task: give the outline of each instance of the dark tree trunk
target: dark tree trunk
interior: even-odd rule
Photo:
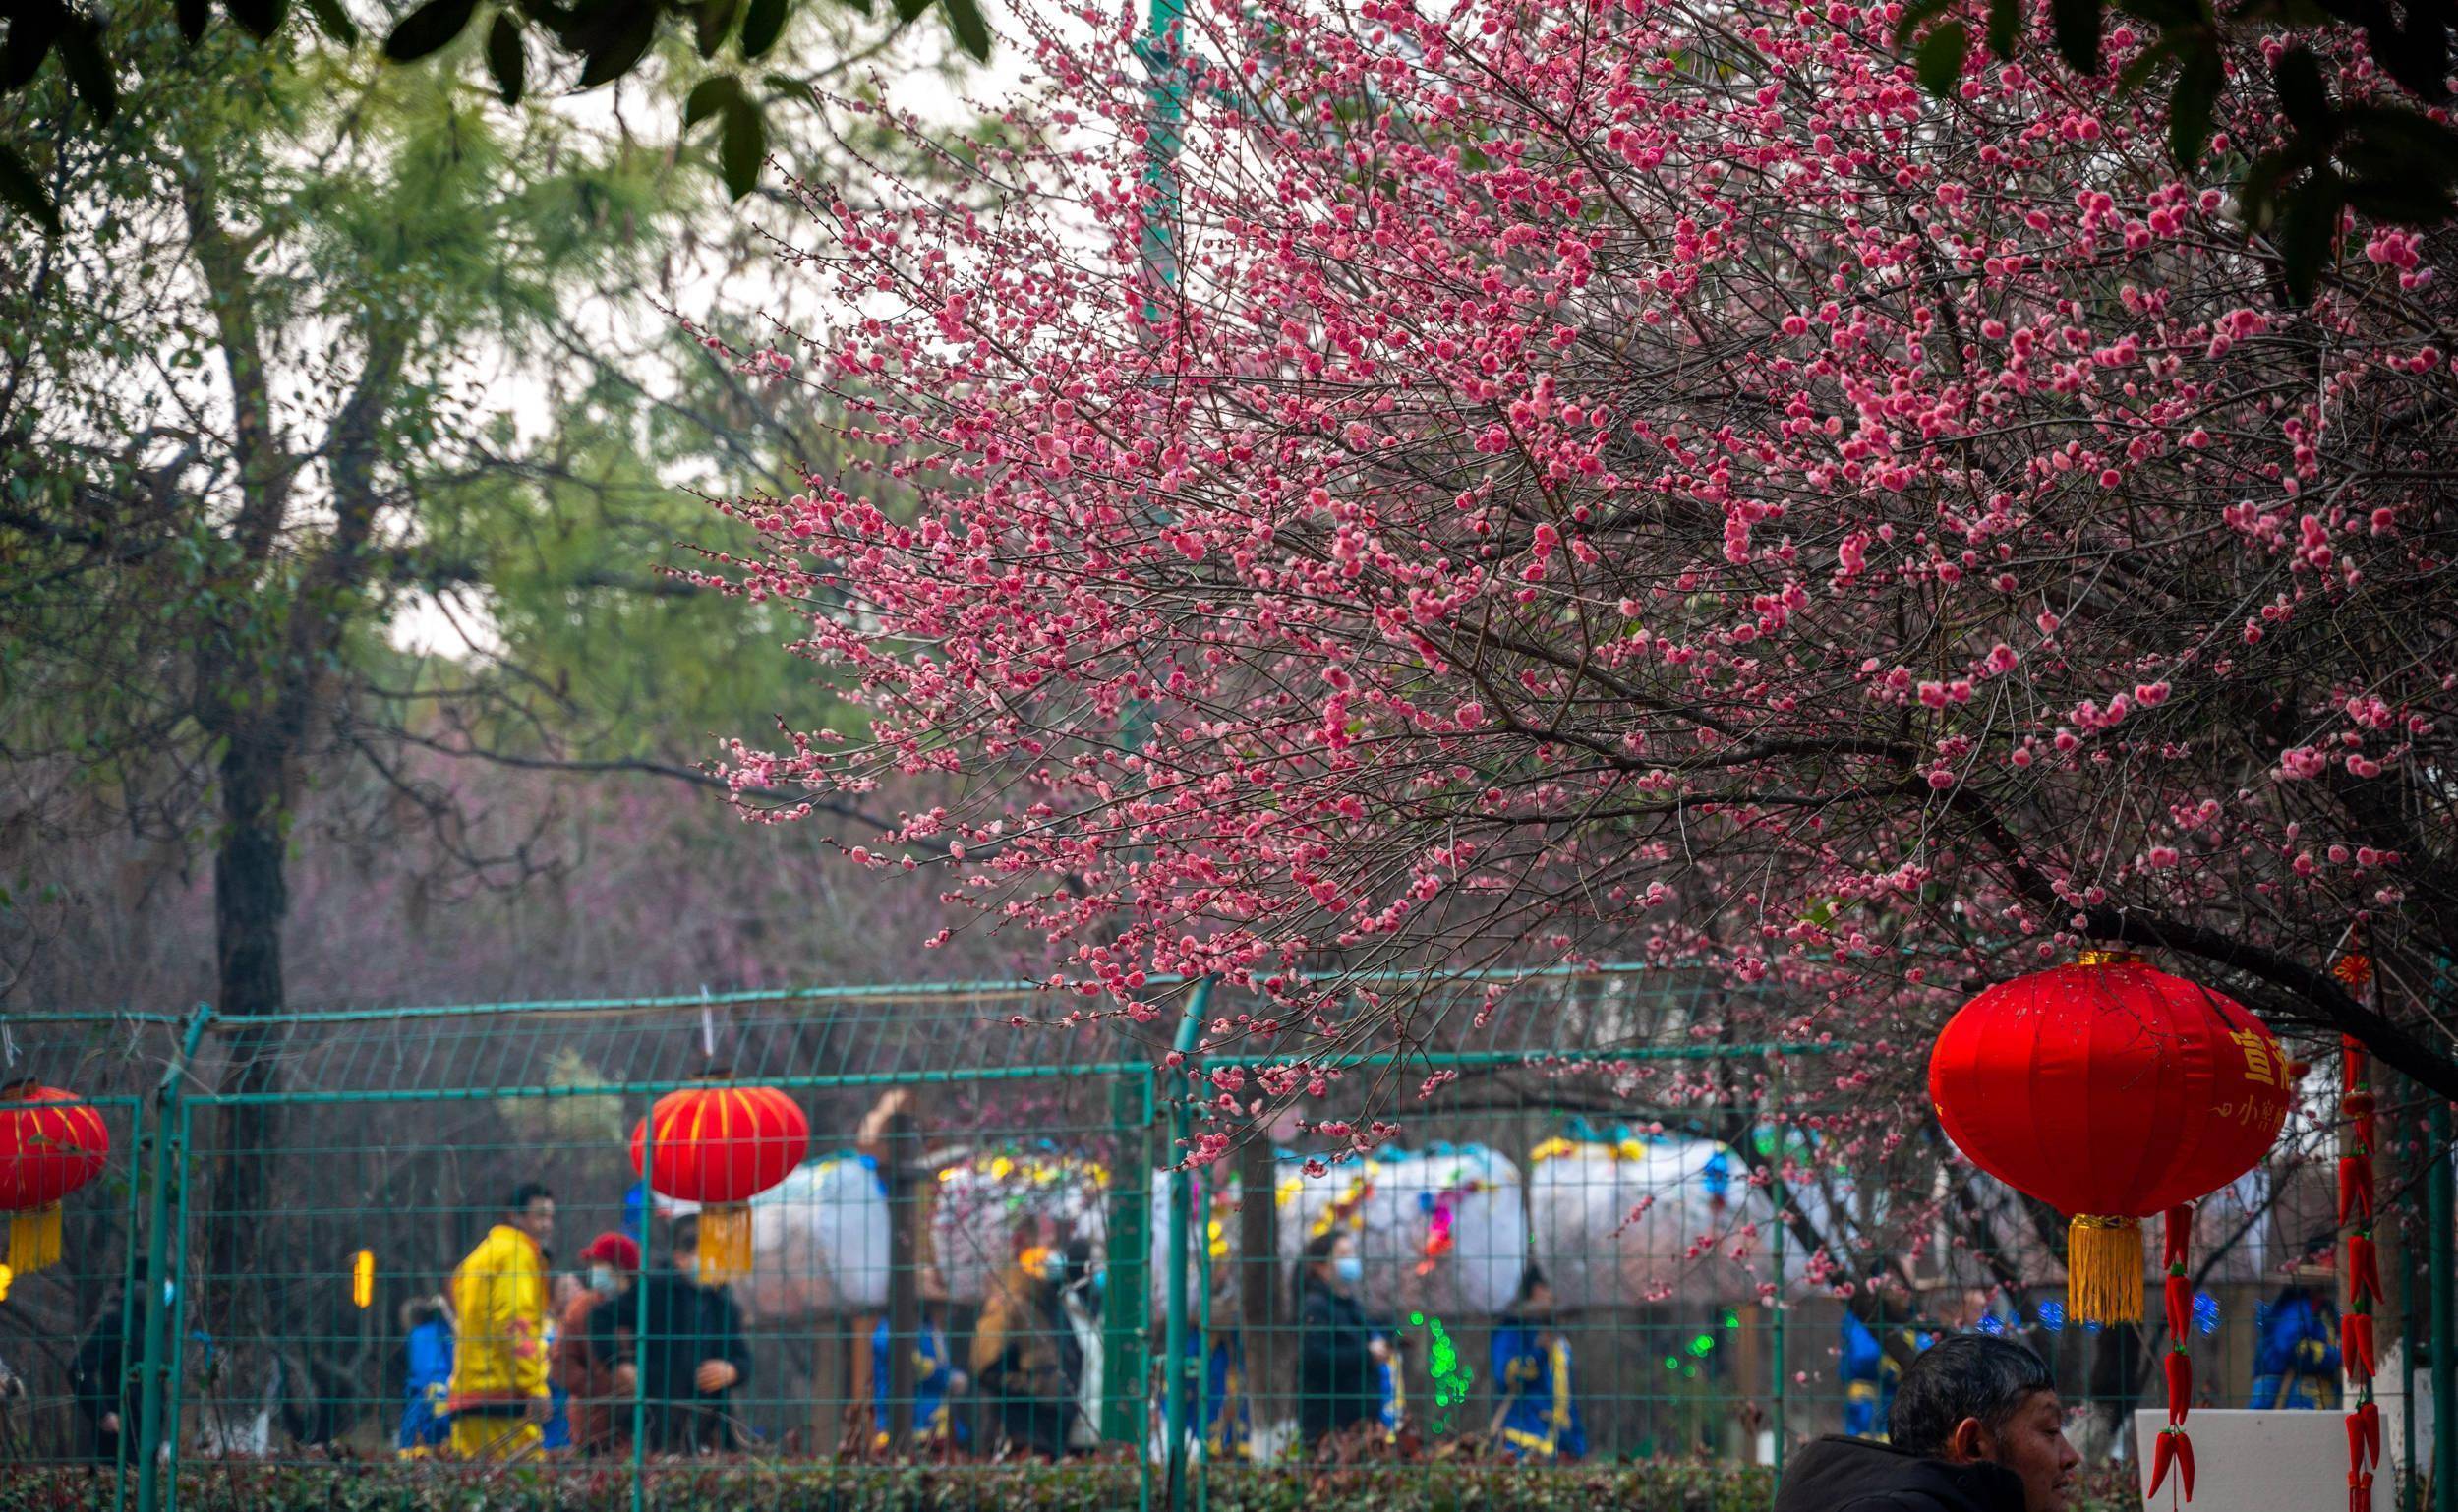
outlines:
[[[229,1017],[277,1014],[284,1005],[282,931],[288,904],[283,815],[286,807],[284,752],[278,737],[252,728],[232,738],[219,768],[224,822],[214,863],[218,996],[215,1012]],[[236,1281],[264,1273],[263,1240],[277,1134],[277,1109],[265,1103],[223,1104],[215,1130],[205,1232],[207,1327],[218,1337],[235,1340],[261,1331],[270,1320],[250,1308],[263,1289]],[[279,1078],[280,1030],[260,1021],[227,1033],[224,1092],[261,1094],[274,1089]]]

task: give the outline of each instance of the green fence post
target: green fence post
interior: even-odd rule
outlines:
[[[1192,1426],[1196,1440],[1207,1446],[1193,1485],[1194,1512],[1206,1512],[1208,1501],[1208,1478],[1211,1467],[1208,1452],[1208,1434],[1204,1415],[1208,1407],[1207,1394],[1211,1338],[1211,1298],[1213,1292],[1209,1247],[1210,1192],[1208,1175],[1199,1171],[1195,1177],[1195,1210],[1204,1216],[1203,1226],[1195,1234],[1193,1251],[1201,1285],[1197,1289],[1197,1319],[1190,1381]]]
[[[181,1080],[210,1018],[210,1007],[200,1005],[188,1019],[179,1049],[155,1087],[151,1186],[148,1200],[146,1280],[143,1303],[138,1448],[139,1512],[154,1512],[161,1504],[160,1467],[166,1377],[164,1340],[168,1319],[173,1185],[180,1182],[184,1152],[175,1147],[175,1133],[186,1126]],[[174,1451],[170,1475],[175,1483],[177,1467]],[[171,1360],[177,1360],[176,1339],[172,1341]]]
[[[188,1179],[193,1146],[193,1105],[182,1099],[177,1106],[172,1146],[175,1174],[171,1224],[167,1355],[165,1359],[162,1443],[169,1451],[168,1475],[163,1505],[167,1512],[175,1512],[180,1502],[178,1478],[186,1338],[185,1317],[189,1295],[190,1183]]]
[[[1777,1099],[1778,1120],[1771,1129],[1772,1149],[1768,1157],[1777,1179],[1771,1183],[1775,1217],[1769,1254],[1776,1288],[1771,1301],[1772,1460],[1776,1483],[1780,1485],[1787,1450],[1788,1368],[1786,1359],[1786,1298],[1784,1273],[1786,1234],[1785,1215],[1789,1185],[1781,1178],[1786,1139],[1780,1119],[1782,1105],[1778,1090],[1783,1062],[1780,1057],[1770,1058],[1769,1094]]]
[[[2434,1512],[2458,1512],[2458,1308],[2454,1308],[2453,1290],[2458,1288],[2458,1254],[2453,1254],[2453,1189],[2450,1104],[2436,1099],[2429,1116],[2429,1136],[2427,1198],[2431,1279],[2431,1374],[2434,1431],[2432,1485]]]
[[[1103,1406],[1101,1435],[1106,1442],[1141,1445],[1148,1436],[1148,1354],[1145,1347],[1149,1324],[1151,1222],[1150,1197],[1152,1088],[1149,1073],[1141,1077],[1118,1077],[1111,1086],[1111,1126],[1115,1155],[1108,1215],[1108,1278],[1103,1297]],[[1148,1468],[1148,1455],[1138,1454]]]
[[[127,1331],[127,1319],[136,1318],[140,1335],[138,1360],[127,1359],[124,1346],[121,1370],[113,1399],[125,1408],[129,1400],[128,1385],[130,1368],[138,1369],[142,1399],[142,1367],[143,1293],[140,1283],[140,1248],[148,1232],[146,1182],[130,1180],[126,1218],[127,1230],[120,1294],[123,1339]],[[129,1471],[140,1461],[132,1458],[132,1446],[142,1453],[142,1421],[126,1421],[136,1414],[126,1414],[115,1445],[113,1512],[126,1512],[129,1492]],[[129,1102],[132,1155],[148,1150],[147,1138],[160,1136],[151,1131],[146,1116],[147,1101],[140,1097]]]
[[[1192,1178],[1186,1163],[1193,1133],[1193,1096],[1183,1078],[1198,1076],[1197,1054],[1212,982],[1207,977],[1195,984],[1173,1048],[1179,1061],[1172,1071],[1183,1079],[1170,1098],[1172,1171],[1169,1176],[1168,1267],[1166,1286],[1165,1367],[1166,1505],[1172,1512],[1182,1512],[1186,1503],[1187,1415],[1188,1235]]]

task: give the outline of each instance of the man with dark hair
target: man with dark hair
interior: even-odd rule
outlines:
[[[1774,1512],[2065,1512],[2078,1456],[2064,1436],[2064,1411],[2048,1367],[2031,1350],[2014,1341],[1985,1335],[1955,1335],[1941,1340],[1903,1371],[1889,1413],[1889,1444],[1837,1436],[1821,1438],[1791,1459]]]
[[[554,1231],[556,1206],[552,1192],[540,1183],[525,1183],[512,1190],[503,1216],[454,1271],[447,1288],[456,1335],[446,1405],[451,1418],[449,1441],[453,1457],[465,1460],[524,1459],[539,1450],[552,1406],[548,1352],[548,1295],[545,1248]]]

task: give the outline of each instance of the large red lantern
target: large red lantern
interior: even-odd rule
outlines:
[[[14,1274],[29,1274],[58,1262],[61,1254],[61,1201],[92,1180],[101,1170],[111,1145],[101,1114],[70,1092],[24,1080],[0,1087],[0,1210],[10,1214],[8,1263]]]
[[[703,1278],[730,1279],[749,1273],[752,1248],[748,1200],[782,1182],[806,1157],[809,1135],[807,1118],[790,1098],[775,1088],[713,1086],[681,1089],[660,1098],[631,1136],[631,1161],[655,1193],[702,1205],[697,1266]]]
[[[1942,1031],[1932,1053],[1929,1089],[1946,1134],[1970,1160],[2006,1183],[2070,1214],[2068,1308],[2078,1321],[2140,1320],[2144,1270],[2140,1220],[2228,1185],[2262,1158],[2279,1134],[2291,1097],[2290,1064],[2266,1026],[2236,1002],[2118,952],[2087,952],[2077,962],[1991,986],[1964,1006]]]

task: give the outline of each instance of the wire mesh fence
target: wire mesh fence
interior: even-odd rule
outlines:
[[[911,1473],[995,1488],[1041,1463],[1098,1469],[1087,1504],[1193,1504],[1254,1469],[1443,1463],[1515,1472],[1639,1460],[1779,1467],[1789,1446],[1820,1432],[1881,1433],[1891,1382],[1929,1338],[1960,1328],[2020,1336],[2053,1362],[2081,1433],[2116,1454],[2158,1340],[2137,1329],[2065,1327],[2058,1229],[2019,1198],[1949,1159],[1931,1129],[1872,1146],[1827,1134],[1870,1095],[1865,1077],[1835,1074],[1850,1047],[1701,1041],[1735,1006],[1706,973],[1630,969],[1556,974],[1507,1018],[1452,1011],[1426,995],[1406,1049],[1356,1048],[1313,1064],[1312,1135],[1407,1104],[1402,1137],[1339,1161],[1248,1137],[1208,1164],[1185,1160],[1275,1054],[1181,1059],[1129,1025],[1056,1015],[1035,988],[999,984],[223,1018],[156,1015],[17,1016],[7,1023],[9,1076],[75,1089],[109,1126],[103,1175],[70,1200],[60,1264],[9,1280],[0,1321],[0,1448],[15,1466],[91,1466],[98,1497],[142,1509],[211,1501],[209,1477],[386,1464],[400,1477],[504,1473],[646,1506],[721,1471],[783,1485],[826,1466],[834,1488]],[[2218,1406],[2336,1398],[2328,1282],[2296,1263],[2331,1224],[2327,1129],[2308,1129],[2197,1217],[2195,1377]],[[765,1190],[690,1203],[670,1174],[685,1155],[710,1182],[766,1163]],[[751,1123],[745,1088],[778,1093],[795,1130]],[[1230,1011],[1189,983],[1186,1026]]]

